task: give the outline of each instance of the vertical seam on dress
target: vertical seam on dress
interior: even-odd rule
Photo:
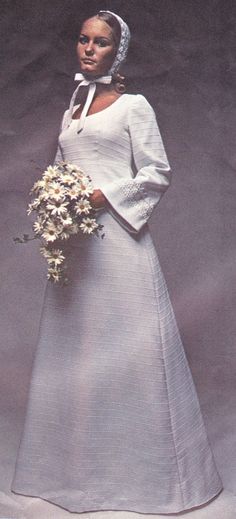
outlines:
[[[164,357],[163,352],[163,346],[162,333],[161,326],[158,319],[157,318],[157,312],[156,315],[157,327],[159,330],[160,336],[160,340],[162,347],[162,355],[164,364],[165,372],[165,378],[167,394],[168,401],[168,405],[170,418],[170,422],[175,453],[176,458],[176,462],[178,475],[180,491],[181,492],[182,504],[185,508],[185,502],[184,495],[182,487],[180,473],[178,457],[176,448],[175,443],[175,438],[172,421],[172,417],[170,405],[169,400],[169,394],[168,383],[166,375],[166,366]],[[160,316],[160,311],[158,297],[154,280],[154,274],[155,274],[151,260],[149,254],[149,244],[145,243],[145,247],[144,247],[147,258],[151,269],[154,292],[157,304],[158,312]],[[147,242],[146,237],[145,235],[144,238],[145,242]],[[158,262],[159,264],[159,259]]]

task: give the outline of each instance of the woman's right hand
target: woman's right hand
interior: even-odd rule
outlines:
[[[91,204],[91,206],[95,209],[100,209],[105,207],[106,205],[107,200],[106,198],[100,189],[95,189],[91,195],[90,194],[89,200]]]

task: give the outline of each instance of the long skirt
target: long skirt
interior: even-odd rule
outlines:
[[[222,488],[202,417],[196,392],[155,248],[147,225],[136,235],[130,235],[109,213],[100,211],[100,221],[105,227],[105,239],[89,236],[81,238],[75,236],[66,245],[70,283],[62,287],[48,281],[45,292],[38,342],[35,354],[24,429],[19,449],[12,489],[16,493],[40,497],[73,512],[104,510],[127,510],[145,513],[173,513],[194,507],[206,502],[219,493]]]

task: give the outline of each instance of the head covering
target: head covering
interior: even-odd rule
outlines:
[[[120,66],[125,60],[127,55],[130,38],[130,31],[128,26],[121,17],[113,12],[109,11],[105,11],[101,10],[98,14],[103,13],[107,13],[114,16],[118,21],[120,25],[121,31],[121,35],[120,40],[115,59],[108,73],[109,74],[113,74],[117,72]]]
[[[80,82],[80,83],[72,95],[67,116],[63,125],[63,129],[69,126],[71,122],[73,113],[73,109],[78,92],[81,86],[89,86],[88,95],[79,120],[78,119],[78,123],[77,134],[84,128],[85,119],[95,94],[96,88],[97,83],[109,84],[112,80],[112,74],[116,73],[121,65],[124,61],[127,55],[128,48],[130,39],[130,31],[128,26],[120,16],[108,10],[104,11],[102,10],[97,14],[103,13],[107,13],[115,17],[118,21],[120,25],[121,33],[120,40],[116,55],[112,65],[108,72],[108,75],[95,78],[87,78],[81,73],[75,73],[75,80]]]

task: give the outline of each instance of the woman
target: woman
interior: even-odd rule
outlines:
[[[116,73],[126,56],[129,40],[129,28],[120,17],[108,11],[103,11],[83,24],[78,45],[78,54],[82,75],[75,76],[80,82],[64,115],[56,159],[77,164],[92,177],[95,189],[91,199],[105,232],[104,240],[73,237],[68,246],[71,283],[63,288],[47,283],[37,350],[35,357],[24,430],[19,450],[12,490],[17,493],[43,498],[73,512],[104,510],[129,510],[144,513],[175,513],[195,507],[208,501],[219,493],[222,488],[204,426],[198,400],[157,256],[148,228],[149,217],[170,183],[170,169],[153,110],[144,96],[124,93],[123,79]],[[79,93],[79,105],[74,104]]]

